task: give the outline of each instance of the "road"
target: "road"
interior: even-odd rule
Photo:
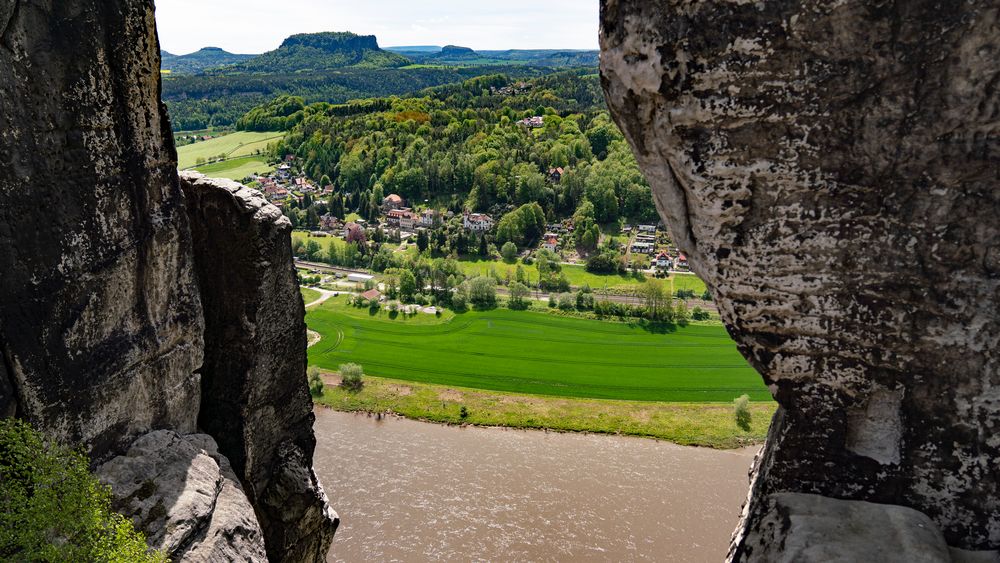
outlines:
[[[325,290],[317,287],[300,286],[303,288],[318,292],[322,295],[320,298],[304,306],[308,308],[319,305],[330,299],[346,292]]]

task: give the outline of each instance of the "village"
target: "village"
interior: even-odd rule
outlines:
[[[347,243],[359,243],[391,241],[400,243],[402,249],[416,241],[421,233],[427,233],[448,225],[460,228],[471,237],[486,238],[493,234],[498,220],[489,214],[466,211],[459,213],[427,206],[413,207],[399,194],[388,194],[383,199],[376,218],[370,221],[349,212],[342,218],[328,212],[318,215],[316,225],[299,225],[299,230],[307,232],[310,239],[338,238]],[[628,269],[655,277],[666,277],[672,272],[690,272],[687,257],[674,246],[662,224],[623,224],[618,233],[602,234],[602,242],[617,241]],[[290,207],[304,208],[334,195],[334,186],[318,186],[301,174],[295,173],[296,157],[289,155],[272,173],[255,177],[253,185],[262,191],[269,202],[286,210]],[[546,230],[535,249],[524,249],[519,255],[524,258],[536,250],[545,250],[558,255],[564,264],[585,264],[587,258],[574,247],[574,222],[570,219],[546,224]],[[564,172],[562,168],[554,168],[548,171],[549,181],[558,182]]]

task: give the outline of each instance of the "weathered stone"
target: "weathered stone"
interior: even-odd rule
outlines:
[[[252,508],[226,458],[219,453],[214,440],[206,435],[181,436],[171,431],[157,431],[139,438],[124,456],[114,458],[97,469],[98,477],[113,489],[114,508],[132,519],[138,528],[146,532],[149,545],[164,552],[174,561],[236,561],[259,562],[267,561],[262,532]]]
[[[978,551],[964,550],[956,548],[950,548],[951,559],[953,563],[1000,563],[1000,552],[996,551]]]
[[[169,428],[188,434],[196,429],[203,326],[190,249],[188,226],[177,181],[175,155],[167,121],[159,99],[159,56],[151,1],[4,0],[0,14],[0,233],[0,348],[20,415],[59,440],[86,443],[99,458],[152,429]],[[11,395],[0,382],[0,397]]]
[[[817,563],[869,561],[911,563],[946,563],[951,561],[951,554],[941,532],[927,516],[915,510],[897,506],[875,504],[861,501],[846,501],[799,493],[780,493],[768,497],[765,511],[754,531],[745,542],[748,556],[755,560],[776,563]]]
[[[230,460],[256,512],[250,515],[239,490],[211,446],[189,459],[188,477],[218,488],[182,488],[180,460],[151,484],[164,487],[161,498],[177,495],[170,514],[143,505],[145,529],[190,559],[220,559],[256,557],[256,540],[247,532],[228,537],[240,513],[258,517],[271,561],[323,560],[337,522],[311,466],[315,443],[305,371],[305,335],[302,303],[295,280],[287,219],[248,190],[194,190],[186,201],[179,182],[170,127],[160,100],[159,51],[152,0],[0,0],[0,238],[0,416],[22,416],[56,440],[85,445],[96,464],[123,452],[139,437],[161,429],[187,435],[201,429],[211,433]],[[199,220],[197,245],[192,239],[189,215]],[[179,544],[200,537],[191,547]]]
[[[744,529],[736,537],[732,558],[747,559],[743,538],[756,531],[772,493],[799,492],[912,507],[930,516],[953,546],[975,549],[1000,548],[1000,369],[1000,220],[1000,60],[999,5],[993,0],[959,2],[855,0],[689,1],[603,0],[602,5],[602,77],[609,104],[654,189],[656,202],[676,241],[714,293],[723,319],[744,355],[761,372],[781,407],[758,467]]]
[[[228,457],[246,486],[266,535],[269,556],[276,561],[309,561],[324,557],[338,522],[312,469],[314,445],[312,401],[306,385],[306,334],[304,305],[298,287],[290,243],[291,224],[277,208],[267,203],[260,193],[228,180],[212,180],[190,172],[181,176],[191,220],[197,269],[206,321],[206,357],[202,370],[203,386],[200,426],[219,440],[220,450]]]

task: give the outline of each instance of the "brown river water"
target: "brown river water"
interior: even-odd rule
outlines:
[[[342,522],[327,561],[665,561],[710,562],[723,560],[748,487],[747,472],[756,449],[727,451],[682,447],[649,439],[482,428],[456,428],[393,418],[383,420],[317,408],[315,467]]]

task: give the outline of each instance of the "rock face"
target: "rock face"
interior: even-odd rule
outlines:
[[[156,431],[142,437],[133,444],[126,455],[114,458],[98,468],[97,473],[102,482],[111,486],[116,496],[115,509],[152,531],[146,538],[151,546],[166,553],[173,561],[199,562],[228,561],[267,562],[263,535],[253,510],[227,459],[218,452],[215,441],[208,435],[181,436],[171,431]]]
[[[737,560],[755,559],[754,542],[774,493],[795,492],[913,507],[931,517],[952,547],[983,550],[1000,548],[1000,369],[1000,188],[1000,46],[998,4],[993,0],[884,2],[872,0],[681,1],[602,0],[602,78],[609,103],[654,189],[657,203],[676,240],[713,291],[729,330],[752,365],[760,371],[781,406],[758,466],[743,528],[737,533],[731,556]]]
[[[338,521],[311,466],[314,445],[312,401],[305,384],[306,354],[305,308],[299,293],[290,245],[291,223],[256,191],[227,180],[211,180],[195,173],[184,173],[180,181],[188,202],[199,281],[206,322],[206,357],[201,372],[203,380],[199,425],[218,439],[221,451],[228,457],[246,485],[267,535],[268,552],[273,560],[321,560],[327,552]]]
[[[158,98],[158,50],[150,2],[132,1],[87,2],[59,0],[30,1],[0,1],[0,190],[0,347],[5,364],[0,370],[0,413],[15,411],[44,431],[66,441],[88,443],[97,458],[129,444],[136,437],[154,428],[172,428],[186,434],[196,430],[199,385],[203,327],[182,196],[177,188],[175,156],[167,122]]]
[[[759,561],[806,563],[827,563],[833,561],[893,561],[919,563],[951,562],[952,556],[941,532],[927,516],[915,510],[897,506],[873,504],[868,502],[836,500],[821,496],[796,493],[781,493],[770,496],[766,511],[759,524],[760,534],[755,537],[754,553]]]
[[[189,180],[190,199],[184,197],[176,169],[176,155],[166,114],[159,100],[160,64],[153,5],[150,0],[0,0],[0,242],[0,416],[20,416],[58,440],[85,445],[97,465],[133,448],[149,460],[129,466],[136,472],[162,470],[158,498],[178,501],[150,520],[146,505],[135,505],[137,521],[151,537],[177,552],[195,553],[183,543],[199,536],[198,545],[213,545],[211,535],[225,536],[232,544],[196,557],[219,559],[246,546],[250,560],[257,558],[260,538],[247,531],[258,523],[271,561],[310,561],[324,559],[337,521],[312,470],[314,439],[305,371],[305,333],[302,301],[295,282],[287,221],[244,189]],[[171,543],[178,532],[159,515],[188,523],[184,539]],[[152,445],[168,439],[155,431],[170,431],[169,450],[157,459]],[[219,443],[220,456],[208,439],[189,437],[201,429]],[[185,470],[198,484],[178,482]],[[126,500],[133,493],[116,490],[116,495]]]

